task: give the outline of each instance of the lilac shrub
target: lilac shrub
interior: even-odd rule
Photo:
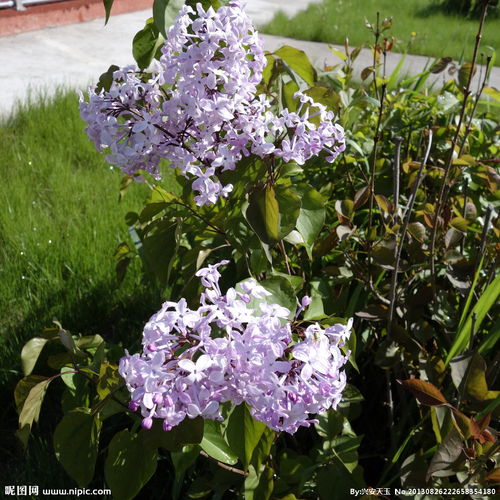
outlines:
[[[240,160],[251,155],[264,160],[271,158],[278,164],[292,162],[302,165],[312,157],[321,155],[330,163],[345,149],[344,131],[334,120],[333,113],[301,91],[295,93],[297,110],[277,109],[270,97],[257,92],[267,61],[262,42],[239,1],[235,0],[218,9],[184,6],[168,32],[151,74],[130,66],[114,71],[109,88],[91,87],[88,102],[81,98],[81,115],[88,125],[86,130],[99,151],[106,151],[108,163],[137,178],[141,169],[158,177],[161,158],[190,179],[198,206],[215,204],[219,198],[228,196],[233,186],[221,184],[220,173],[238,168]],[[204,286],[198,310],[189,309],[185,298],[177,302],[167,301],[144,327],[143,354],[127,355],[121,359],[119,370],[132,396],[130,408],[142,412],[142,427],[151,428],[154,418],[163,420],[163,427],[167,432],[188,417],[222,420],[222,405],[247,404],[253,417],[275,430],[293,433],[301,426],[307,426],[316,421],[310,416],[337,406],[346,383],[342,368],[348,358],[341,351],[351,327],[338,324],[324,329],[318,324],[304,324],[287,309],[265,299],[269,293],[253,279],[241,283],[239,289],[231,288],[223,294],[219,287],[219,267],[227,260],[196,272]],[[307,308],[310,299],[303,297],[299,312]],[[308,221],[310,232],[318,224]]]
[[[109,90],[90,87],[88,103],[81,97],[81,116],[88,125],[86,130],[98,150],[107,152],[107,161],[131,176],[142,169],[157,176],[160,158],[166,159],[171,167],[178,168],[186,177],[193,178],[192,189],[198,193],[194,200],[199,206],[216,203],[219,197],[226,197],[232,189],[231,185],[223,186],[218,177],[219,172],[236,169],[239,160],[252,154],[261,158],[272,156],[303,165],[311,157],[324,153],[326,162],[331,162],[345,149],[344,130],[334,120],[334,114],[302,92],[294,94],[300,102],[296,113],[285,109],[274,113],[269,97],[257,93],[257,85],[261,80],[266,61],[262,42],[238,0],[216,10],[210,7],[205,11],[199,3],[196,12],[188,5],[182,8],[161,49],[162,55],[150,74],[140,72],[137,67],[129,66],[115,71]]]
[[[323,329],[317,323],[302,328],[298,316],[311,301],[307,296],[303,298],[294,320],[290,321],[290,311],[282,306],[268,303],[265,299],[270,293],[253,279],[240,283],[240,291],[230,287],[224,295],[219,288],[219,266],[227,264],[227,260],[197,271],[204,289],[200,297],[200,307],[195,310],[189,309],[184,298],[177,302],[167,301],[145,326],[143,337],[143,353],[124,356],[120,361],[119,372],[125,380],[132,397],[130,408],[134,411],[141,409],[143,428],[151,428],[154,418],[163,419],[163,429],[168,431],[185,419],[200,416],[207,419],[222,420],[221,405],[228,402],[234,406],[246,402],[253,417],[276,431],[296,432],[299,426],[308,426],[316,421],[309,416],[337,406],[346,383],[346,377],[342,368],[350,353],[344,355],[340,349],[349,336],[351,320],[346,326],[339,324]]]

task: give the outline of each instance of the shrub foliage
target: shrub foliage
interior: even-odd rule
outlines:
[[[166,433],[156,420],[150,430],[140,428],[142,417],[127,406],[130,396],[117,370],[125,346],[106,342],[106,331],[101,335],[72,335],[59,324],[29,341],[21,353],[25,375],[16,388],[20,438],[26,445],[47,391],[59,392],[62,416],[53,436],[55,455],[78,486],[107,483],[116,498],[132,498],[142,491],[154,498],[162,493],[173,498],[343,499],[351,488],[382,487],[482,488],[481,498],[494,494],[499,478],[497,433],[493,427],[500,411],[495,383],[499,360],[494,348],[499,337],[498,306],[500,279],[497,272],[500,225],[498,216],[499,178],[496,168],[499,149],[499,92],[487,86],[487,72],[472,61],[455,68],[442,58],[416,77],[384,72],[391,20],[370,24],[374,35],[373,64],[361,71],[362,84],[353,79],[354,63],[362,47],[345,47],[340,66],[314,69],[304,53],[288,46],[266,56],[268,62],[257,90],[271,99],[276,109],[297,109],[296,91],[300,90],[335,113],[346,132],[347,149],[332,166],[319,156],[300,165],[282,160],[273,162],[253,156],[240,160],[236,169],[219,174],[221,185],[234,185],[227,198],[210,205],[196,205],[190,182],[178,172],[162,181],[141,170],[151,193],[142,210],[126,214],[131,236],[115,250],[117,276],[124,276],[131,261],[141,261],[145,280],[160,286],[166,299],[177,301],[182,296],[195,307],[201,289],[195,274],[201,267],[227,259],[231,263],[221,270],[221,288],[226,289],[252,276],[269,292],[274,303],[295,311],[296,297],[306,294],[312,299],[298,328],[317,323],[325,328],[354,316],[354,329],[344,350],[350,350],[346,388],[339,406],[316,416],[317,422],[293,434],[277,433],[254,419],[247,404],[223,410],[224,421],[187,419]],[[142,68],[155,56],[159,41],[172,17],[174,2],[156,0],[148,35],[135,38],[134,55]],[[428,88],[429,77],[449,70],[451,75],[441,88]],[[122,194],[134,187],[131,176],[123,177]],[[482,73],[476,94],[471,83],[476,72]],[[171,168],[160,161],[161,172]]]

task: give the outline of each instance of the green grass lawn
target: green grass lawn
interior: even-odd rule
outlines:
[[[124,221],[125,212],[139,208],[148,191],[145,186],[133,185],[121,203],[117,203],[121,174],[108,166],[84,133],[84,125],[79,116],[77,95],[60,93],[54,99],[39,99],[19,107],[11,117],[0,122],[0,175],[0,290],[0,381],[18,376],[20,345],[46,327],[52,326],[52,318],[57,318],[67,328],[75,332],[89,332],[121,337],[144,322],[149,312],[147,296],[152,295],[140,282],[140,273],[132,271],[121,286],[116,281],[113,254],[117,244],[126,239],[128,229]]]
[[[0,474],[0,484],[28,484],[72,486],[72,482],[58,464],[51,449],[51,429],[46,430],[44,422],[58,421],[53,415],[60,411],[58,402],[45,403],[39,427],[40,436],[31,439],[27,454],[23,453],[15,435],[17,419],[13,396],[14,385],[22,377],[20,355],[23,343],[41,332],[43,328],[53,326],[52,319],[56,318],[73,333],[100,333],[107,341],[120,342],[129,347],[139,342],[144,322],[159,306],[161,298],[152,286],[142,283],[139,261],[133,264],[122,285],[117,282],[113,254],[117,245],[128,238],[128,229],[124,221],[125,212],[140,209],[149,192],[145,185],[131,185],[122,201],[118,202],[119,185],[122,175],[109,167],[88,139],[78,112],[78,99],[74,92],[67,93],[60,91],[53,99],[35,98],[18,107],[11,117],[0,119],[0,319],[0,462],[4,465]]]
[[[450,56],[456,59],[470,59],[478,26],[478,21],[445,14],[439,9],[437,0],[407,0],[403,2],[397,2],[393,0],[325,0],[320,4],[311,5],[307,10],[290,19],[281,12],[267,25],[260,30],[265,33],[286,36],[298,39],[342,44],[347,36],[351,45],[367,44],[373,42],[373,36],[365,26],[365,19],[375,24],[378,10],[382,21],[385,17],[393,17],[393,26],[383,36],[395,36],[399,42],[394,50],[403,51],[408,50],[412,53],[437,57]],[[491,16],[485,24],[481,47],[490,46],[496,49],[500,48],[500,18]]]

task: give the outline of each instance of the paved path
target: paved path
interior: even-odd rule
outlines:
[[[72,88],[81,88],[96,81],[97,77],[112,64],[125,65],[132,62],[131,42],[136,32],[143,27],[145,19],[150,16],[150,11],[141,11],[133,13],[113,16],[105,28],[101,19],[79,24],[46,29],[0,38],[0,114],[9,114],[16,99],[25,99],[31,89],[50,89],[57,85],[63,85]],[[326,44],[311,42],[305,42],[267,35],[263,35],[267,50],[273,50],[284,44],[290,44],[306,51],[311,59],[320,66],[324,64],[336,64],[340,61],[328,48]],[[306,7],[310,0],[249,0],[247,10],[257,25],[266,22],[273,13],[281,8],[291,15]],[[403,72],[414,73],[422,70],[428,62],[428,57],[408,56]],[[371,63],[370,50],[364,50],[360,56],[356,68],[358,72]],[[494,68],[490,84],[500,89],[500,68]],[[388,72],[396,65],[399,59],[399,55],[393,54],[388,59]],[[443,81],[443,75],[436,75],[436,80]]]

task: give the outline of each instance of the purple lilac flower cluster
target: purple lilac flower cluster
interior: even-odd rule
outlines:
[[[261,81],[266,61],[262,42],[238,0],[234,0],[227,6],[205,10],[197,3],[197,12],[186,5],[182,8],[163,45],[161,57],[148,81],[136,67],[131,66],[115,71],[109,91],[90,87],[88,103],[81,97],[80,114],[88,125],[87,132],[99,151],[108,150],[107,161],[131,176],[140,168],[156,175],[160,158],[168,159],[172,167],[178,167],[184,175],[194,177],[193,189],[199,193],[195,199],[198,205],[214,204],[220,196],[227,196],[233,186],[222,186],[217,176],[218,172],[234,169],[241,158],[252,154],[262,157],[272,155],[301,164],[324,150],[327,162],[332,162],[345,149],[344,132],[341,126],[333,122],[335,116],[323,106],[301,92],[295,95],[300,101],[298,112],[282,111],[278,116],[270,110],[271,104],[265,95],[257,95],[256,85]],[[319,126],[310,120],[319,116]]]
[[[143,417],[142,426],[147,429],[152,427],[153,418],[163,419],[163,429],[168,431],[185,419],[200,416],[207,419],[222,420],[221,403],[228,402],[237,405],[244,402],[248,403],[252,416],[275,430],[293,433],[301,426],[308,426],[315,421],[309,416],[337,406],[346,383],[345,373],[341,370],[350,353],[344,355],[340,349],[350,335],[351,320],[346,326],[339,324],[323,329],[317,324],[292,330],[289,309],[265,301],[269,293],[253,279],[242,282],[237,289],[230,287],[224,295],[219,288],[219,267],[229,261],[223,261],[196,272],[205,288],[200,297],[200,307],[195,310],[188,308],[185,299],[175,302],[167,301],[145,326],[143,337],[143,354],[125,355],[120,361],[119,370],[131,394],[130,408],[134,411],[139,409]],[[310,298],[304,296],[295,318],[310,304]]]

